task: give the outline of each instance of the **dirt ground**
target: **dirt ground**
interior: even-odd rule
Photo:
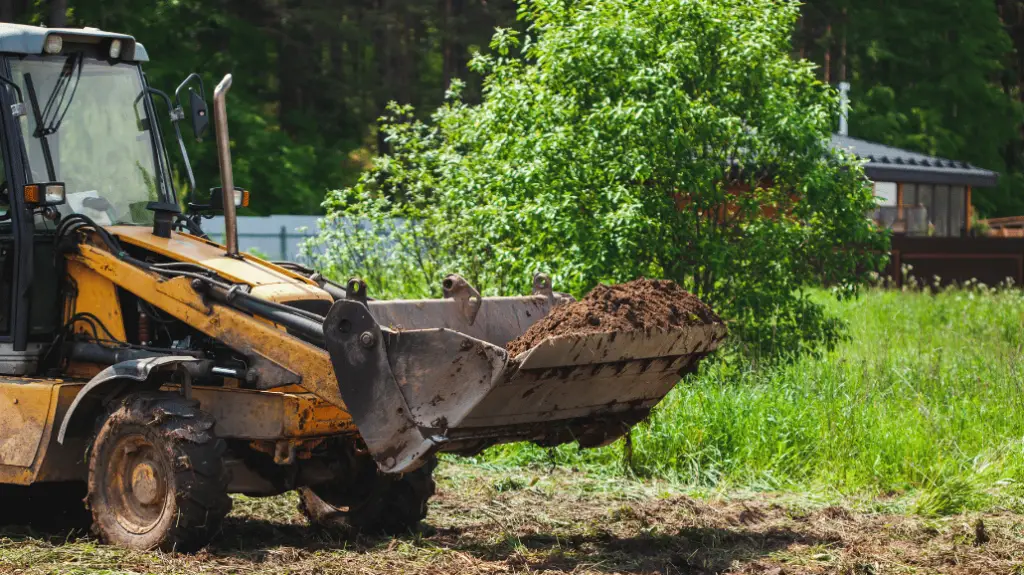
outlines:
[[[1024,515],[1001,511],[933,519],[852,509],[885,508],[886,502],[862,502],[850,507],[828,505],[800,496],[778,494],[732,495],[689,493],[664,483],[601,478],[563,470],[500,470],[462,464],[443,464],[439,469],[440,489],[421,532],[397,538],[369,538],[310,529],[295,510],[295,495],[264,499],[239,498],[217,543],[195,555],[131,552],[97,544],[92,538],[74,533],[42,533],[21,527],[0,530],[0,573],[279,573],[302,574],[347,573],[499,574],[504,573],[704,573],[759,574],[827,573],[859,575],[907,573],[1024,574]]]

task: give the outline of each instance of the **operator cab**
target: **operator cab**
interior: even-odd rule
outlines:
[[[0,373],[29,373],[58,329],[61,317],[59,261],[54,255],[54,234],[59,222],[73,214],[83,214],[99,225],[152,225],[160,208],[173,212],[177,205],[168,163],[151,96],[139,63],[149,60],[145,48],[130,36],[91,29],[49,29],[0,22],[0,280]]]

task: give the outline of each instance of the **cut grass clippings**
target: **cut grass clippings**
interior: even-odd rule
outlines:
[[[221,534],[210,547],[194,555],[131,551],[99,544],[88,536],[10,528],[0,531],[0,573],[38,575],[54,573],[321,574],[335,573],[492,574],[519,573],[718,573],[741,574],[824,573],[946,573],[969,574],[1013,573],[1024,559],[1024,516],[1004,511],[962,514],[934,519],[895,512],[910,502],[832,499],[810,495],[700,492],[660,480],[640,481],[559,469],[514,469],[446,462],[438,468],[439,491],[421,531],[396,538],[355,536],[310,528],[297,511],[294,494],[264,499],[238,498]]]

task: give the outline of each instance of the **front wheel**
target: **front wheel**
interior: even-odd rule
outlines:
[[[390,476],[376,473],[364,475],[359,485],[342,487],[329,485],[301,488],[299,508],[312,524],[323,527],[340,527],[366,533],[400,534],[414,530],[427,514],[429,499],[434,495],[436,488],[432,473],[437,464],[436,458],[430,458],[424,465],[414,471],[397,476]]]
[[[231,508],[231,500],[227,494],[227,476],[223,464],[224,442],[213,435],[214,418],[198,409],[198,402],[185,399],[178,394],[155,392],[128,395],[105,420],[93,443],[89,469],[88,500],[97,534],[108,543],[141,550],[192,551],[206,545],[219,528],[221,521]]]

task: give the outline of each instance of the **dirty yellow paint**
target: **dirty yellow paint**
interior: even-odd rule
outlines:
[[[191,288],[191,279],[183,277],[168,280],[121,261],[109,252],[84,243],[76,254],[68,258],[82,264],[177,319],[239,351],[264,360],[299,375],[301,387],[340,409],[345,410],[334,371],[327,352],[229,307],[207,302]]]
[[[111,281],[78,262],[68,261],[67,272],[77,291],[75,296],[73,309],[66,310],[65,323],[76,313],[89,313],[95,315],[110,332],[115,340],[126,341],[124,322],[116,288]],[[78,322],[74,327],[75,333],[92,333],[88,322]],[[98,330],[100,338],[110,338],[102,330]]]
[[[38,450],[48,418],[53,385],[48,383],[7,382],[0,382],[0,464],[27,467],[31,465]]]
[[[357,431],[348,413],[310,393],[285,393],[210,387],[195,387],[192,396],[200,401],[201,408],[212,415],[216,422],[215,431],[218,437],[257,440],[270,440],[326,436]]]
[[[3,443],[0,465],[0,483],[8,483],[26,485],[36,481],[64,481],[84,479],[87,472],[82,456],[85,446],[85,440],[68,441],[64,446],[57,444],[54,430],[84,383],[51,379],[5,377],[0,379],[0,443]],[[13,442],[8,440],[19,433],[23,441]]]
[[[156,237],[149,228],[137,226],[113,226],[106,229],[126,243],[147,249],[176,261],[198,264],[215,272],[232,282],[251,285],[253,295],[275,302],[303,300],[314,300],[333,301],[330,295],[310,280],[290,271],[246,254],[240,254],[240,258],[227,257],[223,247],[187,234],[172,233],[170,238]]]
[[[66,381],[62,382],[54,382],[54,391],[51,398],[50,417],[43,435],[43,441],[33,467],[34,481],[69,481],[86,479],[88,472],[84,454],[91,437],[67,437],[63,445],[57,442],[57,431],[67,412],[81,388],[85,386],[85,381]]]

